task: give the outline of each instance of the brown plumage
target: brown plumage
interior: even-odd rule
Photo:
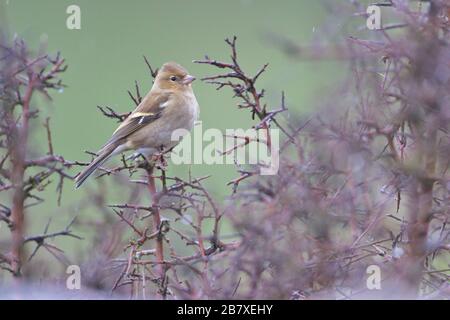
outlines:
[[[175,62],[170,62],[163,65],[156,76],[155,81],[151,89],[132,113],[123,121],[103,147],[98,151],[98,155],[75,179],[77,188],[101,165],[112,156],[128,150],[136,150],[147,157],[163,149],[170,149],[177,143],[171,140],[172,132],[177,129],[191,130],[199,113],[199,107],[190,83],[196,79],[188,74],[187,70]]]

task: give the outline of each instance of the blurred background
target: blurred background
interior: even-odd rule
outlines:
[[[212,70],[206,66],[194,64],[191,60],[204,58],[205,53],[216,59],[228,59],[228,49],[223,40],[234,35],[238,36],[238,47],[241,64],[248,73],[255,73],[265,62],[270,62],[267,72],[260,78],[260,88],[266,88],[266,101],[271,108],[279,108],[281,92],[285,91],[290,118],[311,112],[323,101],[317,101],[340,76],[341,70],[337,62],[297,60],[288,57],[275,40],[281,36],[298,44],[321,40],[314,36],[324,31],[320,29],[327,21],[327,2],[306,0],[274,2],[269,0],[195,1],[172,0],[166,1],[105,1],[0,0],[2,27],[7,29],[10,36],[24,38],[33,50],[47,47],[50,54],[61,52],[69,67],[63,75],[63,80],[67,87],[52,95],[53,101],[37,101],[49,107],[42,109],[50,115],[55,152],[70,160],[88,161],[90,157],[84,150],[96,151],[109,137],[118,124],[100,114],[97,106],[110,106],[119,112],[129,112],[135,107],[126,90],[134,90],[134,80],[138,81],[143,93],[151,88],[151,78],[142,55],[148,58],[154,68],[170,60],[177,61],[199,78],[207,76]],[[35,209],[36,222],[29,225],[30,233],[42,231],[51,216],[54,229],[65,225],[75,215],[78,220],[99,221],[97,210],[81,209],[76,204],[98,183],[91,178],[87,186],[75,191],[70,183],[65,184],[61,206],[57,207],[57,194],[52,185],[43,195],[47,201]],[[250,117],[239,111],[229,91],[218,91],[212,86],[197,80],[193,86],[201,108],[202,128],[246,128],[251,126]],[[215,195],[224,201],[232,189],[225,184],[236,175],[234,165],[203,165],[179,166],[169,165],[170,174],[186,177],[190,169],[194,176],[213,175],[205,184]],[[88,240],[60,239],[58,243],[71,259],[76,257],[78,247],[88,246],[90,234],[85,228],[76,228],[76,232]],[[77,4],[81,10],[81,30],[69,30],[66,26],[67,6]],[[115,190],[107,189],[105,196],[108,203],[118,203],[124,200],[120,185],[108,184]],[[47,149],[46,140],[37,136],[33,137],[35,154],[42,154]],[[340,33],[342,26],[338,26],[328,35],[331,40]]]
[[[358,295],[381,298],[426,296],[432,299],[449,293],[448,166],[448,109],[449,5],[443,1],[386,1],[374,9],[383,24],[370,29],[370,1],[251,0],[209,1],[205,0],[133,1],[0,0],[0,107],[0,179],[0,271],[0,287],[22,281],[24,293],[37,291],[38,298],[44,293],[27,287],[34,284],[67,284],[67,265],[79,266],[86,293],[78,293],[83,298],[112,291],[138,298],[254,298],[289,299],[328,298],[349,299]],[[289,111],[277,114],[276,122],[267,121],[267,113],[252,121],[251,113],[236,106],[253,94],[250,78],[234,76],[225,79],[240,82],[243,78],[246,85],[220,90],[198,79],[193,85],[199,103],[203,130],[250,128],[262,122],[285,130],[294,137],[285,143],[279,172],[273,176],[249,175],[232,165],[176,165],[170,162],[165,174],[190,181],[187,185],[174,178],[151,206],[146,170],[137,170],[129,177],[127,170],[98,179],[91,179],[77,191],[65,171],[74,177],[81,168],[66,161],[87,162],[109,137],[119,123],[103,115],[97,107],[109,107],[122,114],[136,108],[127,91],[135,92],[135,81],[145,96],[153,82],[143,56],[156,68],[168,61],[177,61],[199,79],[222,72],[211,65],[192,63],[207,56],[212,59],[230,61],[230,48],[223,40],[237,35],[238,62],[246,75],[254,76],[266,62],[270,64],[255,85],[257,91],[264,89],[263,102],[270,111],[281,108],[283,91]],[[45,97],[45,89],[53,89],[59,59],[51,60],[59,51],[69,68],[58,75],[66,86],[48,91],[52,99]],[[81,30],[72,30],[66,26],[71,4],[81,10]],[[378,280],[385,287],[374,295],[367,281],[371,266],[378,267]],[[241,174],[236,194],[227,183]],[[53,152],[44,125],[50,119]],[[104,166],[113,167],[121,163],[118,157]],[[190,180],[209,175],[201,184]],[[175,181],[178,185],[174,192],[169,186]],[[31,91],[31,113],[27,108]],[[38,162],[46,154],[52,159]]]

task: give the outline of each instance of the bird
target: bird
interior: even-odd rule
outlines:
[[[75,177],[75,187],[79,188],[95,170],[113,156],[126,151],[134,150],[148,159],[159,152],[173,148],[180,141],[172,141],[172,133],[178,129],[190,131],[199,117],[199,106],[192,87],[192,83],[196,78],[189,74],[187,70],[176,62],[167,62],[161,66],[157,73],[152,87],[135,109],[118,127],[114,132],[111,137],[96,154],[97,155],[87,167]]]

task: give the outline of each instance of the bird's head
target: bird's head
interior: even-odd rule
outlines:
[[[158,72],[155,80],[155,84],[161,89],[184,90],[191,90],[191,84],[196,78],[190,75],[185,68],[178,64],[174,62],[168,62],[163,65]]]

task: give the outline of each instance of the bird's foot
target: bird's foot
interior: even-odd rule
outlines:
[[[129,160],[136,161],[141,155],[141,153],[139,152],[135,152],[126,157],[127,162]]]

